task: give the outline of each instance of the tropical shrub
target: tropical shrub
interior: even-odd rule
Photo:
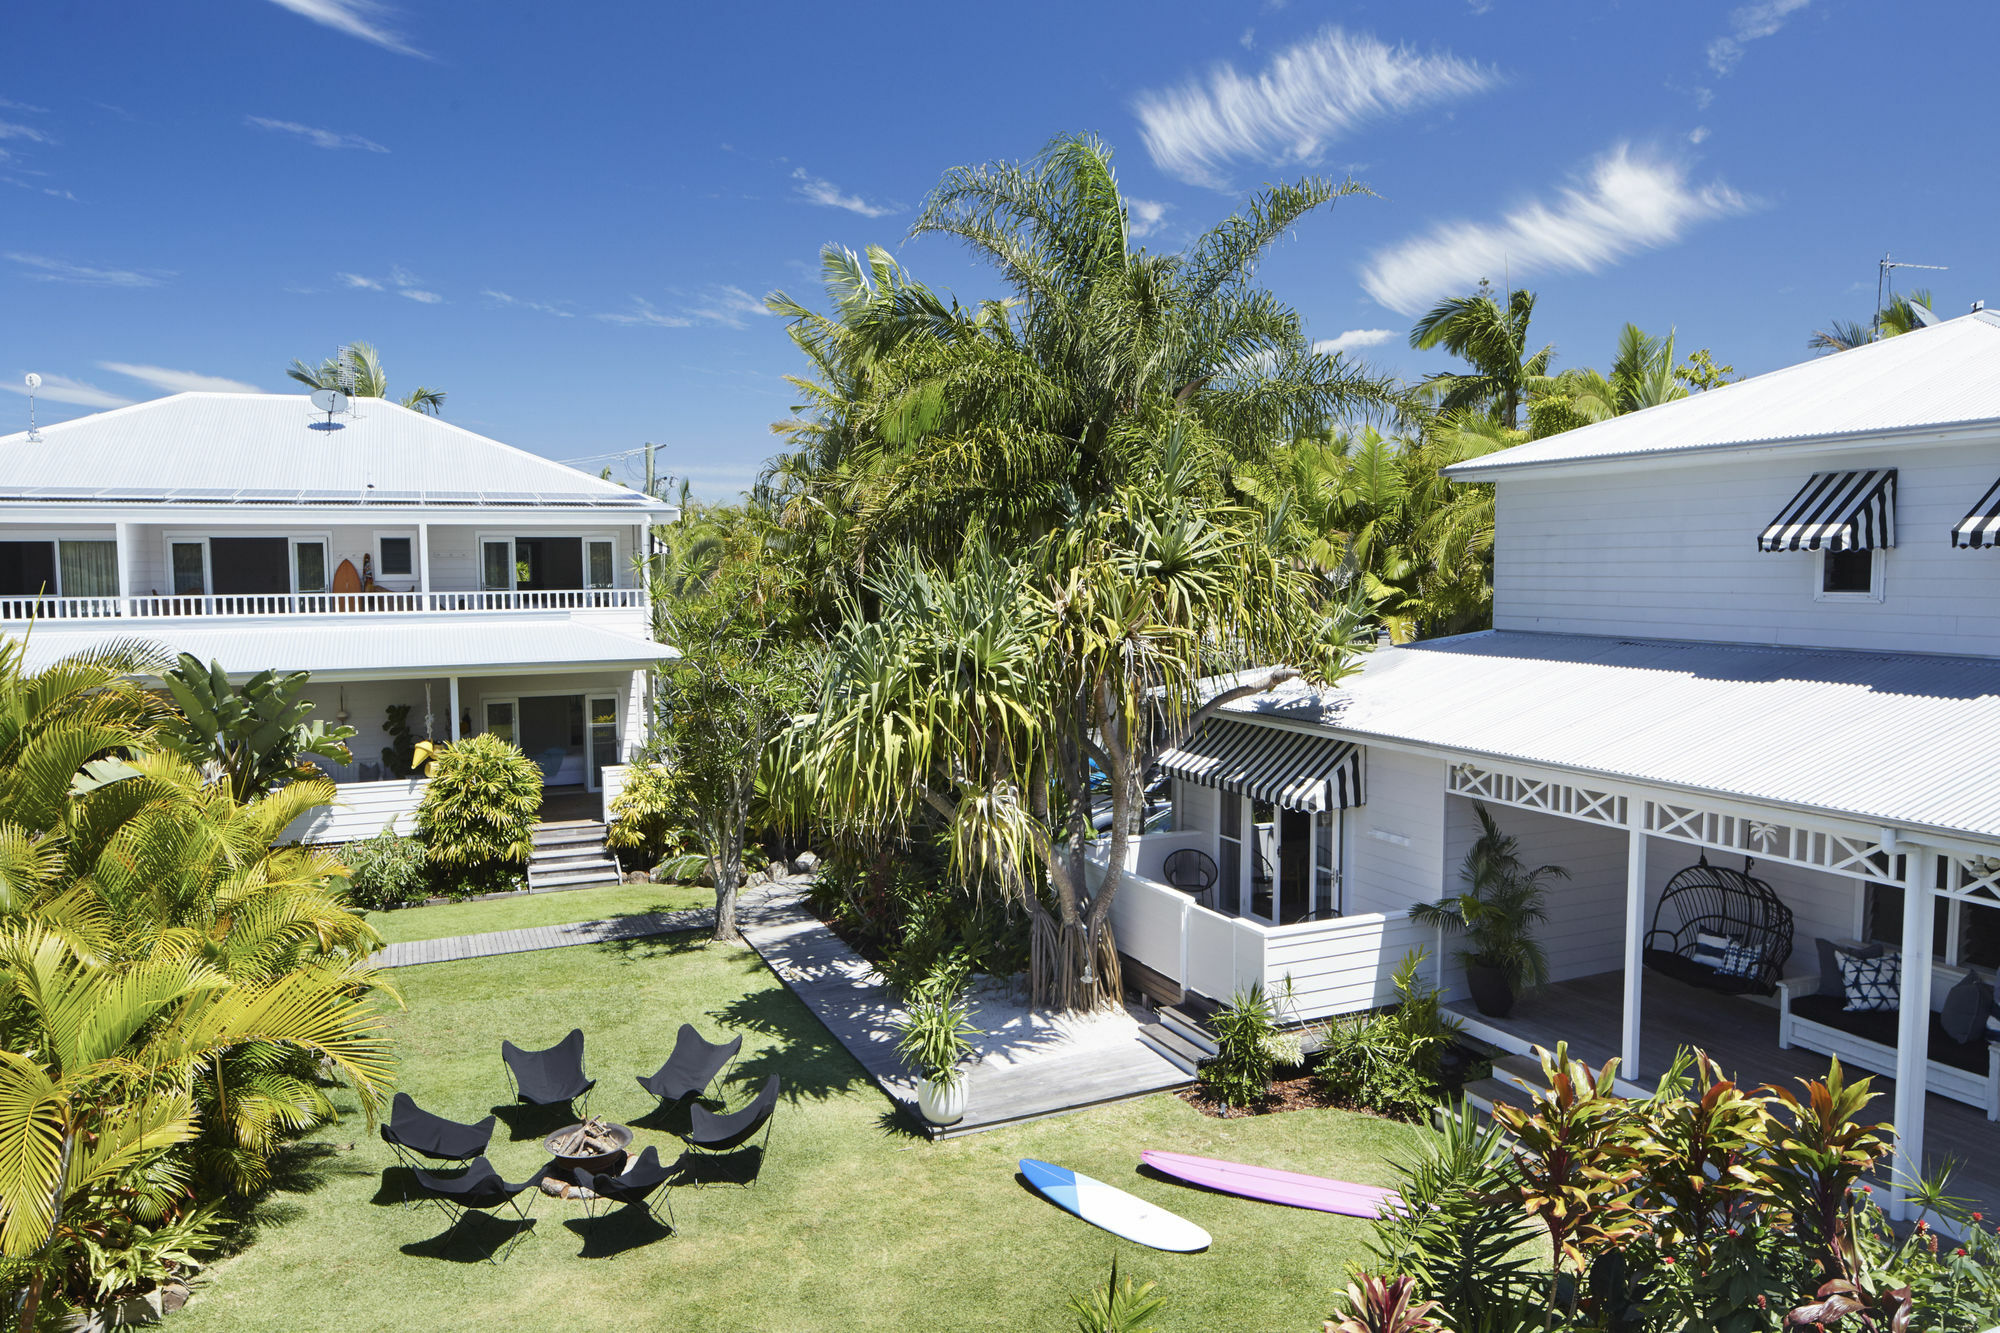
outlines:
[[[611,822],[606,842],[613,846],[638,852],[648,864],[655,864],[686,851],[687,844],[685,796],[670,769],[661,763],[643,759],[628,768],[624,785],[610,805]]]
[[[281,675],[272,669],[260,671],[240,686],[233,685],[219,661],[205,667],[192,655],[184,654],[162,678],[180,711],[166,719],[166,737],[183,756],[202,769],[205,778],[226,782],[237,800],[246,801],[285,782],[320,773],[306,758],[313,755],[344,765],[352,760],[345,741],[357,733],[349,726],[325,727],[323,723],[306,720],[315,706],[301,697],[310,677],[304,670]]]
[[[1003,897],[948,885],[945,858],[933,847],[920,844],[866,855],[849,851],[832,853],[819,867],[806,897],[811,908],[872,960],[898,994],[911,995],[933,985],[940,975],[1013,977],[1027,969],[1029,950],[1027,915]]]
[[[369,839],[348,844],[339,855],[347,873],[349,903],[362,910],[385,910],[423,901],[429,894],[429,866],[422,842],[397,833],[391,824]]]
[[[962,1060],[974,1050],[969,1039],[982,1033],[970,1021],[969,1007],[960,991],[942,991],[908,1002],[904,1016],[891,1024],[899,1034],[897,1050],[923,1077],[941,1088],[955,1087],[963,1077]]]
[[[543,780],[541,769],[515,745],[488,732],[452,743],[441,751],[417,811],[418,836],[436,871],[461,876],[469,887],[505,878],[511,866],[526,862],[532,851],[532,830],[539,817]]]
[[[410,725],[411,704],[392,704],[385,707],[383,730],[391,743],[379,751],[384,769],[396,778],[408,778],[415,770],[414,758],[417,739]]]
[[[1428,1316],[1436,1307],[1435,1303],[1418,1299],[1414,1280],[1406,1276],[1387,1279],[1370,1275],[1362,1275],[1348,1285],[1344,1298],[1346,1309],[1338,1322],[1329,1319],[1325,1325],[1326,1333],[1445,1333],[1445,1326]]]
[[[1254,985],[1217,1010],[1209,1020],[1219,1052],[1200,1068],[1200,1081],[1210,1096],[1228,1107],[1246,1107],[1268,1095],[1275,1063],[1271,1041],[1280,1032],[1271,1006],[1260,986]]]
[[[1515,991],[1546,983],[1549,976],[1547,957],[1533,931],[1546,917],[1546,885],[1550,880],[1569,878],[1567,869],[1550,864],[1531,868],[1521,859],[1518,840],[1502,831],[1483,804],[1473,806],[1483,832],[1469,850],[1460,874],[1467,891],[1432,904],[1413,904],[1408,914],[1421,924],[1462,933],[1467,946],[1454,955],[1462,965],[1498,969]]]
[[[1437,1101],[1439,1064],[1461,1026],[1443,1011],[1440,992],[1419,978],[1426,953],[1420,949],[1406,956],[1392,977],[1400,1001],[1395,1007],[1377,1013],[1343,1016],[1328,1026],[1315,1074],[1322,1090],[1332,1099],[1406,1121],[1425,1117]]]
[[[1084,1294],[1069,1298],[1068,1308],[1074,1316],[1076,1333],[1157,1333],[1159,1325],[1152,1321],[1168,1306],[1168,1298],[1154,1295],[1155,1282],[1137,1284],[1129,1277],[1120,1282],[1117,1259],[1114,1255],[1108,1282],[1102,1287],[1094,1287]]]

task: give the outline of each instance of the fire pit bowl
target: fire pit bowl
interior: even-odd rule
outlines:
[[[600,1174],[615,1174],[623,1169],[634,1131],[628,1126],[593,1119],[589,1122],[573,1124],[546,1137],[544,1145],[565,1184],[572,1179],[572,1171],[577,1168]],[[576,1135],[587,1127],[590,1131],[589,1142],[581,1147],[575,1145]]]

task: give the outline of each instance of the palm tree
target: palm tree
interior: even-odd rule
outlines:
[[[1425,379],[1418,389],[1443,413],[1469,409],[1486,411],[1509,430],[1518,430],[1521,404],[1547,374],[1554,350],[1553,343],[1531,353],[1528,348],[1528,332],[1536,297],[1530,290],[1511,290],[1503,310],[1488,282],[1484,281],[1470,296],[1445,299],[1418,320],[1410,335],[1410,346],[1421,351],[1441,347],[1473,366],[1472,373],[1441,371]]]
[[[387,398],[388,394],[386,376],[377,351],[372,344],[357,341],[346,345],[315,367],[295,359],[286,372],[289,377],[313,389],[334,389],[356,397]],[[401,406],[436,416],[441,414],[447,392],[420,385],[400,400]]]
[[[1933,298],[1929,289],[1917,289],[1906,295],[1892,295],[1888,305],[1881,310],[1873,324],[1835,319],[1824,329],[1815,331],[1808,342],[1809,349],[1819,352],[1842,351],[1909,332],[1924,325],[1912,307],[1921,307],[1927,312],[1933,310]]]

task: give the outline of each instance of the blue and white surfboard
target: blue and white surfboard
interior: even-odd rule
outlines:
[[[1019,1169],[1028,1182],[1055,1205],[1109,1232],[1139,1244],[1167,1251],[1188,1252],[1209,1248],[1212,1239],[1207,1231],[1183,1218],[1124,1191],[1064,1167],[1035,1159],[1020,1159]]]

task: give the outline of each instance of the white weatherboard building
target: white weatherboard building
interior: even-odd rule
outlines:
[[[1593,1063],[1620,1055],[1623,1077],[1646,1084],[1682,1044],[1704,1044],[1751,1083],[1825,1072],[1829,1052],[1850,1067],[1890,1077],[1905,1169],[1949,1153],[1966,1164],[1959,1190],[2000,1202],[2000,1056],[1966,976],[1990,982],[2000,962],[2000,549],[2000,318],[1982,312],[1458,465],[1451,475],[1497,486],[1494,630],[1377,651],[1338,689],[1287,688],[1238,702],[1164,765],[1175,777],[1176,831],[1140,839],[1113,920],[1133,976],[1163,1000],[1290,988],[1301,1017],[1356,1011],[1392,1001],[1389,973],[1411,948],[1425,947],[1473,1033],[1515,1052],[1564,1040]],[[1410,922],[1409,905],[1459,890],[1459,866],[1477,834],[1476,802],[1519,840],[1527,863],[1565,866],[1541,931],[1555,980],[1499,1019],[1475,1011],[1449,940]]]
[[[645,553],[649,526],[672,509],[656,500],[381,399],[358,398],[331,416],[300,395],[184,393],[43,428],[38,442],[21,433],[0,438],[0,635],[27,635],[31,666],[113,638],[141,638],[221,664],[238,679],[268,668],[310,671],[317,719],[354,725],[353,764],[334,772],[342,800],[298,833],[325,842],[370,835],[414,809],[422,783],[393,773],[389,709],[406,707],[408,732],[442,741],[486,731],[508,736],[541,765],[550,794],[582,809],[598,804],[605,768],[623,763],[645,736],[648,670],[676,653],[649,638],[649,604],[634,562]]]

